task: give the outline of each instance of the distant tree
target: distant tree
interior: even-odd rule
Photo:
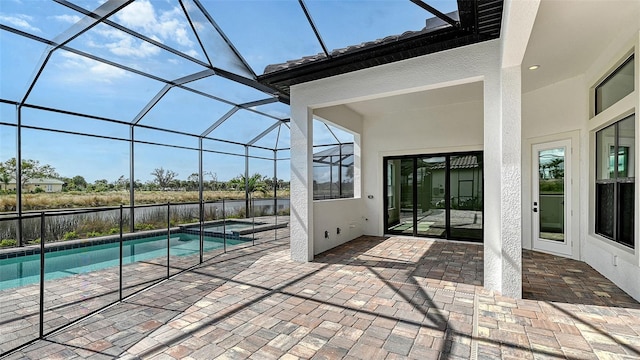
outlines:
[[[29,180],[37,178],[59,178],[59,175],[52,166],[47,164],[43,165],[42,166],[38,160],[27,159],[23,159],[21,166],[21,186],[23,189]],[[10,174],[17,174],[17,162],[16,158],[11,158],[3,163],[4,172]]]
[[[77,190],[86,190],[88,184],[84,177],[79,175],[76,175],[71,179],[74,185]]]
[[[129,184],[130,182],[128,178],[124,178],[126,177],[123,175],[122,175],[115,181],[114,186],[116,190],[122,190],[126,189],[129,190]]]
[[[240,191],[245,190],[245,184],[246,182],[248,192],[251,193],[256,192],[260,192],[266,194],[268,191],[267,185],[265,181],[266,177],[258,173],[253,174],[255,175],[250,176],[245,183],[245,176],[242,174],[230,180],[228,183],[229,188]]]
[[[218,182],[217,173],[209,171],[205,172],[204,171],[204,175],[207,175],[211,177],[211,181],[209,182],[211,191],[212,190],[218,190]]]
[[[0,162],[0,181],[3,183],[5,192],[7,190],[9,182],[10,182],[12,177],[11,174],[7,168],[5,168],[4,164]]]
[[[179,174],[171,170],[166,170],[161,167],[153,170],[151,174],[154,178],[154,182],[160,189],[169,188],[171,184],[176,178]]]
[[[109,190],[112,188],[109,183],[108,180],[104,179],[99,179],[94,182],[93,187],[93,191],[98,192],[104,192]]]
[[[197,173],[192,173],[187,179],[185,182],[184,187],[188,189],[189,190],[197,190],[199,187],[199,174]]]

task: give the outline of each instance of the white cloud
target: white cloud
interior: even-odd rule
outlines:
[[[74,24],[80,21],[81,17],[78,15],[72,15],[64,14],[62,15],[56,15],[51,17],[54,19],[63,22],[67,23]]]
[[[30,24],[34,19],[30,16],[22,14],[12,15],[8,15],[0,14],[0,22],[7,23],[14,26],[28,31],[35,32],[41,32],[40,29]]]
[[[182,47],[182,51],[191,56],[197,56],[198,52],[192,47],[196,44],[190,40],[188,25],[185,20],[178,17],[182,12],[181,8],[175,7],[167,11],[157,11],[149,0],[139,0],[132,3],[114,15],[114,19],[117,23],[139,32],[161,43],[171,41]],[[161,54],[161,48],[127,34],[104,24],[99,24],[94,31],[99,37],[94,36],[85,38],[86,44],[92,48],[101,49],[106,49],[117,56],[140,59],[149,58]]]
[[[168,11],[161,11],[158,17],[151,2],[147,0],[141,0],[133,3],[126,7],[115,15],[119,23],[132,29],[157,36],[163,41],[171,40],[184,47],[190,48],[195,44],[189,39],[188,32],[188,26],[184,19],[177,16],[183,12],[180,8],[175,7]]]
[[[96,81],[109,84],[115,80],[127,77],[128,73],[122,69],[68,52],[60,52],[61,56],[65,59],[59,66],[66,71],[61,72],[61,76],[59,80],[68,83],[83,83],[89,80],[92,82]]]
[[[190,56],[195,58],[199,58],[200,57],[198,52],[194,49],[191,49],[187,51],[184,53]]]
[[[128,37],[120,40],[116,42],[105,44],[108,49],[113,53],[120,56],[133,57],[140,58],[144,58],[156,55],[160,52],[160,49],[154,45],[151,44],[144,41],[137,41],[132,38]]]

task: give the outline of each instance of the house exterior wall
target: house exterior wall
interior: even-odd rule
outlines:
[[[522,153],[523,173],[522,190],[523,248],[535,248],[531,217],[532,173],[532,144],[554,140],[571,139],[573,151],[572,217],[570,221],[573,243],[571,257],[586,262],[636,299],[640,300],[640,206],[640,185],[636,171],[635,240],[635,249],[630,249],[608,240],[594,233],[595,187],[595,132],[631,113],[636,113],[636,141],[635,158],[640,160],[640,123],[638,116],[640,106],[639,75],[640,71],[639,52],[640,46],[639,25],[635,28],[627,28],[605,49],[601,49],[601,54],[585,73],[566,79],[560,79],[554,84],[523,94],[522,136],[524,145]],[[635,52],[636,83],[634,92],[598,115],[593,117],[593,87],[632,51]]]
[[[314,213],[316,209],[309,192],[312,188],[311,157],[312,122],[314,110],[348,103],[480,81],[484,84],[483,118],[482,131],[475,134],[483,134],[482,145],[484,150],[485,178],[485,226],[484,230],[485,250],[485,288],[501,291],[505,296],[521,297],[521,224],[520,207],[520,66],[502,69],[501,55],[502,45],[499,40],[493,40],[325,79],[291,86],[291,252],[293,260],[308,261],[314,258],[314,242],[318,240]],[[382,216],[382,202],[363,193],[364,208],[378,207],[378,216]],[[363,176],[363,188],[368,190],[370,181],[380,184],[382,173],[374,178]],[[379,155],[363,151],[363,174],[368,171],[366,163],[369,156],[379,159]],[[336,206],[336,213],[347,217],[353,208]],[[364,120],[362,146],[367,146],[367,124]],[[404,148],[417,148],[421,147],[404,140]],[[377,185],[376,193],[381,197],[382,191],[381,186]],[[389,131],[395,126],[392,122],[387,127]],[[461,149],[457,143],[449,146]],[[375,226],[383,226],[379,222]]]
[[[35,190],[39,188],[46,192],[62,192],[63,183],[50,183],[44,182],[42,183],[29,183],[24,186],[23,191],[28,192],[32,192],[37,191]],[[11,191],[16,191],[16,183],[10,183],[6,185],[6,190]],[[4,186],[1,187],[4,189]]]
[[[384,219],[383,158],[388,156],[443,153],[483,150],[483,105],[482,101],[469,102],[422,109],[414,109],[406,112],[381,114],[364,118],[365,127],[363,135],[363,153],[368,155],[363,158],[363,176],[366,180],[363,185],[365,216],[371,220],[366,222],[364,232],[373,235],[384,235]],[[369,199],[367,195],[373,195],[373,199]]]
[[[318,254],[365,234],[363,225],[367,222],[362,210],[363,200],[361,196],[362,183],[361,170],[361,149],[363,125],[362,116],[343,105],[314,110],[314,115],[322,120],[330,123],[334,126],[348,131],[354,134],[354,197],[350,199],[343,199],[321,200],[313,202],[313,218],[314,226],[312,247],[314,256]]]
[[[522,228],[523,248],[533,249],[532,206],[532,177],[533,173],[532,154],[532,146],[536,144],[567,139],[571,140],[573,150],[572,165],[573,182],[572,187],[572,207],[574,214],[570,221],[573,244],[571,258],[580,259],[580,245],[581,231],[579,210],[582,206],[580,192],[581,185],[579,180],[581,176],[580,172],[582,159],[581,152],[581,138],[584,133],[584,120],[587,114],[587,103],[584,91],[585,85],[583,75],[560,81],[552,85],[523,94],[522,135],[523,140],[522,159],[523,174],[522,179],[522,214],[523,224]]]
[[[636,169],[635,176],[635,227],[634,231],[635,249],[630,249],[612,242],[594,233],[595,221],[594,211],[595,207],[594,197],[595,189],[595,132],[631,113],[635,113],[635,161],[637,166],[640,156],[640,19],[633,27],[625,27],[623,31],[608,47],[602,51],[601,55],[586,72],[585,77],[586,86],[583,92],[588,100],[587,115],[583,120],[585,131],[583,153],[584,161],[587,165],[582,173],[584,185],[581,189],[582,198],[589,202],[585,204],[585,209],[592,209],[582,213],[582,221],[585,225],[585,236],[582,244],[583,260],[612,281],[640,302],[640,180],[640,175]],[[632,50],[635,54],[635,91],[598,115],[594,116],[591,110],[593,102],[593,92],[591,88],[599,82],[603,76],[616,67],[622,59],[628,55]]]

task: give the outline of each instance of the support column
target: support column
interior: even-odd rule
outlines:
[[[520,65],[507,68],[499,69],[485,78],[484,95],[484,172],[485,176],[484,251],[484,286],[489,289],[498,291],[505,296],[516,298],[522,298],[522,276],[521,191],[521,78]]]
[[[313,117],[311,109],[295,100],[292,95],[291,104],[291,153],[290,162],[291,166],[290,203],[291,210],[290,219],[290,240],[291,258],[295,261],[305,262],[313,260],[313,183],[312,162],[313,140]]]

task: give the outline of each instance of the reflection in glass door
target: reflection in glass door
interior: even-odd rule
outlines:
[[[414,159],[398,159],[387,161],[387,187],[386,191],[387,207],[387,221],[392,232],[398,234],[412,235],[414,227],[413,185],[414,173]]]
[[[422,157],[417,159],[417,177],[419,181],[417,184],[418,201],[416,205],[417,211],[417,235],[440,238],[446,238],[446,216],[445,212],[447,195],[446,190],[446,157],[442,156],[436,157]]]
[[[570,178],[569,155],[570,144],[568,140],[542,144],[533,145],[533,208],[534,247],[543,250],[566,254],[571,254],[570,243],[568,239],[567,218],[569,201],[568,200],[569,193],[567,179]]]
[[[386,207],[385,228],[387,233],[436,238],[482,241],[483,235],[483,193],[482,152],[461,154],[445,154],[434,156],[407,156],[400,158],[385,158],[385,203]]]
[[[483,188],[482,155],[478,154],[451,156],[449,168],[450,180],[450,197],[451,201],[450,208],[450,237],[471,240],[482,240],[483,236]]]

